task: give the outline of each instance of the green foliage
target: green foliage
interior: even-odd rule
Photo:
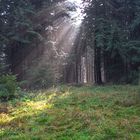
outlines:
[[[123,77],[126,78],[125,81],[130,84],[138,84],[139,82],[139,72],[137,71],[131,71],[129,72],[127,77]]]
[[[17,81],[16,80],[16,76],[12,75],[4,75],[0,76],[0,99],[4,100],[8,100],[16,96],[17,92],[16,94],[16,91],[18,87]]]
[[[27,46],[32,46],[31,43],[32,45],[35,39],[37,41],[35,42],[40,42],[44,39],[43,38],[40,33],[43,31],[38,31],[37,26],[38,24],[36,20],[36,12],[38,12],[38,9],[42,7],[44,2],[47,2],[44,4],[49,5],[54,2],[50,0],[49,1],[43,0],[30,0],[32,1],[26,0],[0,0],[0,32],[1,30],[0,37],[0,65],[1,63],[1,57],[5,56],[4,57],[2,63],[11,63],[7,65],[17,65],[15,64],[16,60],[15,59],[19,58],[19,61],[23,60],[22,55],[27,48]],[[18,54],[12,54],[12,53],[15,48],[17,53]],[[11,57],[14,55],[16,58]],[[30,50],[30,48],[27,49]],[[22,47],[22,51],[21,49]]]
[[[44,89],[49,87],[52,86],[53,82],[54,84],[54,79],[53,75],[54,77],[52,70],[51,71],[50,66],[46,65],[48,66],[42,66],[38,68],[31,68],[27,73],[27,77],[29,74],[29,84],[28,82],[26,83],[30,85],[28,86],[32,89]]]
[[[114,76],[118,75],[118,80],[116,81],[121,81],[122,77],[125,77],[125,79],[137,80],[133,73],[133,72],[138,73],[138,69],[140,65],[140,32],[140,2],[137,0],[117,0],[113,1],[103,0],[94,1],[96,0],[91,0],[85,11],[86,12],[86,16],[85,21],[87,34],[89,39],[87,39],[91,41],[91,47],[95,49],[96,51],[99,47],[101,49],[95,53],[95,59],[99,62],[95,64],[95,68],[96,68],[103,63],[105,64],[105,71],[109,71],[108,72],[106,77],[108,77],[107,81],[111,81],[117,77]],[[116,71],[116,75],[111,75],[113,74],[109,73],[114,71]],[[100,59],[97,59],[102,57],[103,57],[102,63]],[[118,74],[120,73],[120,68],[122,71],[122,75]],[[100,69],[96,70],[94,71],[100,71],[98,70]],[[132,79],[132,74],[134,76]],[[99,57],[97,58],[96,57],[97,55]],[[94,46],[93,44],[92,42],[94,42]],[[115,66],[118,65],[118,67]]]
[[[20,77],[18,78],[25,77],[21,74],[23,74],[23,60],[28,56],[35,50],[34,46],[37,47],[42,45],[39,45],[43,43],[44,39],[42,35],[45,30],[45,28],[42,22],[43,21],[38,21],[38,13],[45,7],[49,7],[52,3],[60,1],[58,0],[0,0],[0,74],[11,72],[18,75]],[[45,86],[46,88],[46,85],[44,85],[44,81],[46,81],[46,77],[45,76],[45,80],[40,80],[33,82],[39,84],[37,87],[42,85],[43,87]],[[17,66],[22,67],[18,72],[19,73],[15,73]],[[37,72],[37,76],[39,75]],[[32,56],[31,58],[28,59],[32,59]]]

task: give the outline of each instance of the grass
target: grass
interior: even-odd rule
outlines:
[[[0,103],[0,139],[5,140],[140,140],[140,86],[115,86],[102,86],[104,87],[97,86],[77,87],[63,86],[48,90],[44,91],[40,91],[26,94],[20,99],[16,99],[7,103]]]

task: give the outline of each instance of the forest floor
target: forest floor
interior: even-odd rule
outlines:
[[[112,86],[86,86],[82,87],[62,86],[48,90],[41,91],[29,93],[24,93],[23,97],[19,99],[16,99],[7,103],[0,103],[0,139],[5,140],[140,140],[140,86],[130,86],[128,85],[124,86],[114,85]]]

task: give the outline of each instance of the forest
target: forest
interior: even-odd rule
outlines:
[[[140,140],[140,0],[29,0],[0,0],[0,139],[5,140]]]

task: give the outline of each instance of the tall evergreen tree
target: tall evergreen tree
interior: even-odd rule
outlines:
[[[42,39],[40,32],[41,32],[40,28],[38,28],[42,25],[40,25],[35,21],[36,13],[43,5],[44,1],[47,6],[51,4],[54,1],[50,0],[40,0],[38,1],[34,0],[28,1],[30,0],[1,0],[0,3],[0,62],[3,66],[3,62],[9,64],[9,70],[13,72],[14,67],[21,62],[24,58],[24,54],[28,54],[26,53],[31,50],[30,44],[33,44],[33,41],[36,40],[41,41]]]
[[[131,1],[133,0],[121,0],[123,1],[115,0],[92,0],[86,10],[87,17],[86,15],[85,21],[87,29],[87,35],[90,39],[91,44],[90,46],[94,49],[95,53],[94,57],[95,63],[94,71],[95,75],[95,82],[98,83],[102,83],[101,78],[102,76],[101,71],[101,67],[105,66],[104,67],[104,70],[106,75],[107,81],[114,81],[118,82],[124,79],[123,81],[127,82],[131,82],[134,77],[135,79],[134,72],[138,74],[138,68],[140,64],[140,53],[139,48],[140,50],[139,30],[138,30],[140,26],[139,18],[140,2],[137,0]]]

